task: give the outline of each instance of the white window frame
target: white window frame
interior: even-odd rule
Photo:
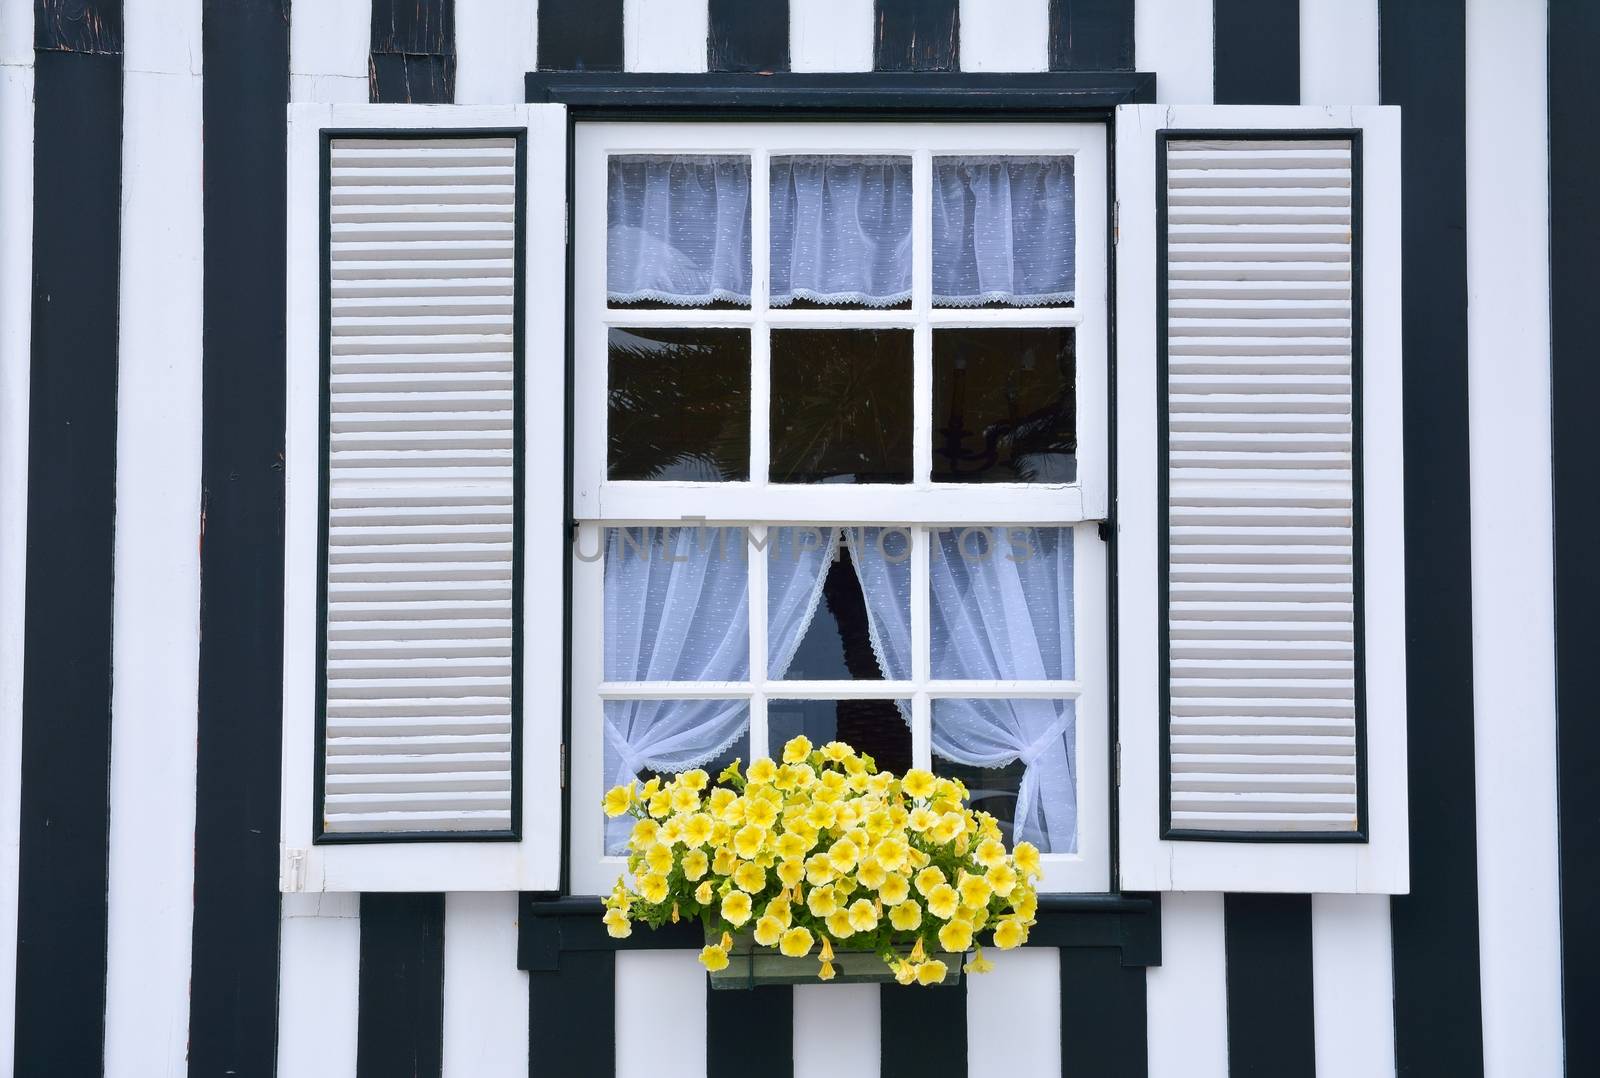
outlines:
[[[623,858],[603,856],[602,708],[604,699],[749,697],[752,756],[764,756],[767,699],[910,699],[913,707],[913,763],[929,767],[931,699],[1011,696],[1077,699],[1078,852],[1046,855],[1045,891],[1105,892],[1110,883],[1107,591],[1106,552],[1096,529],[1107,510],[1107,360],[1106,127],[1096,123],[1051,124],[579,122],[574,148],[574,516],[578,526],[573,560],[570,879],[574,893],[605,893],[623,870]],[[906,681],[801,682],[766,678],[766,558],[750,557],[750,682],[606,685],[602,665],[603,560],[593,558],[607,526],[678,524],[688,516],[717,525],[748,526],[759,542],[767,525],[912,526],[913,677]],[[929,532],[918,527],[1005,525],[1072,528],[1075,560],[1075,680],[1045,683],[933,681],[927,668]],[[767,483],[769,328],[905,328],[913,332],[913,481],[903,485],[780,485]],[[932,484],[932,332],[939,327],[1064,327],[1076,332],[1077,480],[1070,484]],[[747,154],[752,166],[752,303],[748,309],[610,309],[606,303],[606,158],[612,154]],[[786,154],[905,155],[913,160],[913,296],[910,309],[773,309],[768,306],[767,198],[770,157]],[[607,481],[607,331],[613,326],[656,328],[725,327],[751,329],[751,480],[725,483]],[[934,156],[1063,154],[1075,158],[1076,296],[1073,307],[957,309],[932,307],[931,184]]]

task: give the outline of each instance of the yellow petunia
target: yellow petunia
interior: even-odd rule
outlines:
[[[714,896],[713,893],[712,882],[709,880],[704,880],[697,888],[694,895],[696,901],[703,906],[709,905],[712,901]]]
[[[683,824],[682,837],[685,844],[690,847],[700,847],[710,840],[715,828],[715,823],[709,814],[702,812],[698,812],[689,816]]]
[[[792,770],[795,777],[795,786],[802,790],[808,789],[817,782],[816,772],[809,764],[801,763],[793,766]]]
[[[701,879],[709,869],[709,859],[703,849],[694,849],[687,852],[683,858],[681,864],[685,878],[691,882]]]
[[[837,810],[834,804],[825,802],[815,802],[806,810],[805,819],[810,826],[819,830],[832,827],[836,821]]]
[[[848,912],[842,908],[836,910],[828,916],[825,923],[830,934],[838,940],[843,940],[852,935],[854,931],[850,923]]]
[[[709,972],[715,972],[725,969],[729,962],[727,953],[722,947],[714,945],[708,945],[703,947],[699,955],[699,961]]]
[[[961,881],[958,887],[963,905],[972,908],[980,908],[986,905],[993,892],[992,887],[984,876],[967,875]]]
[[[969,973],[980,974],[991,972],[994,968],[994,964],[983,955],[982,947],[979,947],[974,955],[966,964],[966,969]]]
[[[824,918],[828,917],[838,909],[838,905],[834,889],[830,886],[821,886],[812,888],[807,898],[807,907],[814,917]]]
[[[747,859],[754,858],[760,851],[767,837],[767,831],[754,824],[747,824],[733,835],[734,851],[741,857]]]
[[[942,920],[948,920],[955,915],[960,905],[960,899],[956,890],[945,883],[941,883],[931,889],[927,894],[927,904],[929,912]]]
[[[676,786],[671,793],[671,802],[673,810],[681,813],[693,811],[699,807],[699,796],[697,792],[684,786]]]
[[[776,872],[785,887],[793,887],[797,885],[805,878],[805,867],[803,862],[798,860],[780,862],[777,867]]]
[[[660,825],[655,819],[639,819],[633,828],[630,839],[630,845],[635,849],[644,849],[657,841]]]
[[[881,864],[871,857],[861,860],[857,870],[857,880],[863,886],[871,890],[876,890],[880,888],[887,878],[887,873]]]
[[[857,845],[851,839],[846,838],[834,843],[827,852],[827,859],[835,871],[842,874],[850,871],[856,864],[859,852]]]
[[[926,832],[932,841],[939,844],[947,844],[952,842],[961,835],[964,823],[959,815],[953,812],[947,812],[940,817],[938,821]]]
[[[752,910],[750,895],[740,890],[733,890],[723,897],[720,908],[723,918],[735,927],[739,927],[749,920]]]
[[[925,806],[919,806],[911,811],[908,816],[907,825],[911,830],[919,834],[927,831],[938,822],[938,816]]]
[[[794,927],[783,933],[779,942],[780,953],[788,957],[803,957],[810,951],[814,941],[812,934],[809,930],[803,927]]]
[[[725,787],[719,787],[711,791],[707,801],[707,809],[712,815],[720,818],[731,802],[737,800],[738,795],[732,790]]]
[[[1022,884],[1018,888],[1011,897],[1011,903],[1014,913],[1026,921],[1030,921],[1034,918],[1037,908],[1037,894],[1031,890],[1022,890]]]
[[[929,866],[918,873],[915,879],[915,885],[918,892],[926,898],[932,889],[946,882],[946,877],[942,870],[933,866]]]
[[[812,750],[812,745],[808,738],[803,735],[799,735],[787,742],[784,747],[782,753],[784,762],[790,764],[802,762],[809,756]]]
[[[887,870],[892,872],[900,869],[905,864],[909,851],[904,840],[894,835],[890,835],[881,839],[873,849],[873,857]]]
[[[825,759],[832,762],[840,762],[853,753],[851,747],[845,743],[835,740],[824,744],[821,749],[822,754]]]
[[[736,869],[733,875],[734,883],[743,890],[752,894],[762,891],[766,884],[766,871],[760,866],[753,862],[742,862]]]
[[[935,778],[930,771],[914,768],[906,772],[901,783],[903,792],[909,797],[916,799],[925,799],[931,796],[935,789]]]
[[[672,802],[671,795],[665,791],[660,791],[650,798],[648,804],[648,812],[650,816],[659,819],[666,817],[672,810]]]
[[[755,785],[769,785],[776,779],[777,766],[771,759],[763,758],[751,764],[747,777],[749,783]]]
[[[777,819],[778,811],[776,806],[771,802],[763,798],[756,798],[748,801],[746,807],[745,816],[747,823],[765,829],[770,829]]]
[[[993,839],[987,839],[979,843],[974,855],[979,864],[986,868],[992,868],[1005,863],[1006,857],[1006,851],[1003,843]]]
[[[712,871],[719,875],[731,875],[737,864],[737,858],[731,849],[724,847],[716,850],[712,865]]]
[[[777,919],[782,926],[786,928],[790,926],[792,919],[791,907],[788,900],[780,897],[769,902],[764,914]]]
[[[651,871],[663,875],[669,874],[675,862],[674,854],[669,846],[658,844],[646,850],[645,861]]]
[[[1026,942],[1028,935],[1028,930],[1018,918],[1010,917],[1001,920],[995,930],[994,937],[995,945],[1001,949],[1006,950],[1015,948]]]
[[[683,773],[679,778],[684,787],[695,792],[703,791],[709,783],[709,774],[702,769],[696,768]]]
[[[1013,850],[1013,855],[1017,867],[1025,876],[1030,878],[1041,874],[1040,856],[1037,848],[1031,843],[1025,841],[1017,843]]]
[[[784,931],[784,924],[776,918],[769,915],[757,919],[753,934],[755,942],[762,946],[772,946],[776,944]]]
[[[777,837],[775,844],[775,850],[779,857],[787,861],[796,861],[801,860],[806,852],[806,848],[803,837],[791,831],[787,831]]]
[[[653,904],[662,902],[668,894],[668,882],[665,876],[654,873],[648,873],[639,878],[639,893],[646,902]]]
[[[930,960],[921,964],[917,969],[917,982],[922,985],[931,985],[940,983],[944,980],[947,970],[946,964],[939,960]]]
[[[832,980],[835,975],[835,970],[833,964],[828,961],[822,961],[819,969],[818,976],[819,980],[826,981]]]
[[[1003,898],[1008,897],[1013,891],[1018,881],[1016,872],[1007,864],[1003,862],[990,868],[984,876],[995,894]]]
[[[630,782],[624,786],[620,785],[613,788],[606,793],[603,802],[605,814],[609,817],[616,817],[626,813],[633,803],[634,793],[634,783]]]
[[[957,920],[944,925],[939,931],[938,938],[942,949],[947,952],[954,953],[960,953],[969,949],[972,942],[972,927],[964,922]]]
[[[688,816],[681,814],[668,818],[661,828],[657,839],[662,843],[669,846],[675,845],[682,842]]]
[[[806,869],[806,881],[815,887],[827,884],[835,878],[835,872],[827,855],[821,852],[812,855],[805,863]]]
[[[849,921],[853,929],[857,932],[870,932],[877,927],[879,916],[878,912],[874,905],[866,899],[859,899],[849,907]]]
[[[908,880],[903,876],[896,873],[888,875],[878,889],[880,900],[887,905],[896,905],[906,900],[909,894],[910,886]]]
[[[916,981],[916,969],[911,963],[901,960],[894,965],[895,979],[900,985],[910,985]]]
[[[631,922],[625,913],[617,909],[612,909],[607,911],[603,918],[608,933],[611,937],[620,939],[628,937],[632,932]]]
[[[898,931],[910,931],[919,927],[922,919],[922,913],[921,908],[915,900],[908,900],[891,907],[890,918],[891,925]]]

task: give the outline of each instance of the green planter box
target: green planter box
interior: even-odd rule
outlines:
[[[757,946],[750,933],[734,935],[727,968],[708,974],[712,989],[744,989],[768,985],[891,983],[896,980],[893,969],[875,952],[836,949],[833,960],[835,977],[825,983],[816,977],[821,964],[817,948],[804,958],[792,958],[781,955],[776,949]],[[960,982],[966,955],[941,954],[933,955],[946,963],[946,974],[940,985],[954,985]],[[899,948],[898,953],[908,957],[912,947]]]

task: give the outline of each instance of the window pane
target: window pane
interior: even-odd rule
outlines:
[[[654,775],[666,776],[696,767],[704,767],[713,778],[736,757],[749,761],[749,710],[745,700],[611,700],[604,704],[604,788],[636,780],[646,781]],[[627,815],[605,821],[605,850],[608,855],[624,853],[634,820]]]
[[[773,677],[795,680],[853,680],[910,677],[909,649],[910,533],[903,528],[773,528],[769,534],[768,603],[769,668]]]
[[[768,708],[769,754],[775,759],[781,759],[783,744],[802,733],[816,746],[835,740],[846,742],[858,751],[871,755],[879,768],[901,773],[911,766],[910,702],[901,700],[769,700]]]
[[[932,703],[932,749],[935,774],[959,779],[967,786],[973,807],[995,815],[1008,843],[1019,840],[1032,841],[1042,852],[1071,853],[1077,849],[1075,706],[1072,700],[985,699],[981,700],[936,699]]]
[[[608,478],[620,480],[742,481],[749,479],[750,347],[748,331],[731,329],[614,329],[609,330]]]
[[[661,306],[749,305],[750,295],[750,164],[747,157],[620,155],[608,160],[607,291],[611,304]]]
[[[912,333],[908,330],[781,330],[771,334],[771,480],[779,483],[905,483],[911,481],[912,431]]]
[[[708,681],[744,681],[749,674],[747,561],[739,528],[652,527],[606,529],[603,632],[605,680],[613,682]]]
[[[977,528],[937,529],[930,553],[931,675],[936,679],[1023,680],[1058,680],[1074,678],[1073,635],[1073,534],[1070,528]]]
[[[911,295],[912,162],[906,157],[782,156],[772,158],[770,187],[772,306],[805,305],[886,307],[908,305]]]
[[[1076,479],[1075,338],[1071,328],[1035,329],[954,329],[933,332],[934,405],[932,479],[937,482],[1011,482],[1066,483]]]
[[[1075,229],[1072,157],[935,157],[933,183],[933,300],[935,307],[1028,306],[1071,303],[1074,298]]]

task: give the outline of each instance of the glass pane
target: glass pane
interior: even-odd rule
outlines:
[[[608,477],[620,480],[741,481],[749,479],[750,342],[748,331],[732,329],[614,329],[609,330]]]
[[[908,157],[784,156],[772,159],[770,187],[772,306],[908,307],[911,293],[912,162]]]
[[[612,682],[744,681],[749,675],[747,563],[740,528],[649,527],[606,529],[603,624],[605,680]]]
[[[646,781],[655,775],[664,777],[696,767],[703,767],[713,779],[734,757],[749,762],[749,708],[745,700],[688,700],[611,700],[604,704],[604,786],[608,789],[635,779]],[[626,815],[605,821],[605,851],[609,856],[626,852],[627,840],[635,821]]]
[[[1021,680],[1058,680],[1074,678],[1073,599],[1073,536],[1072,529],[975,527],[960,529],[936,529],[930,552],[930,654],[933,679]]]
[[[770,700],[768,706],[769,754],[780,760],[784,743],[803,733],[816,747],[834,740],[846,742],[858,751],[871,755],[879,768],[901,773],[911,766],[910,702],[902,700]]]
[[[751,235],[750,230],[750,159],[736,156],[618,155],[608,160],[607,291],[610,304],[633,306],[748,306],[750,298]]]
[[[1072,157],[935,157],[933,181],[933,301],[935,306],[969,307],[992,305],[1005,307],[1068,304],[1074,301],[1075,224]]]
[[[1077,850],[1075,701],[1004,699],[965,700],[937,699],[932,702],[932,731],[933,769],[938,775],[960,779],[968,788],[972,807],[996,816],[1008,844],[1022,839],[1033,843],[1043,852],[1069,853]],[[1031,773],[1032,783],[1023,782]]]
[[[933,336],[934,416],[932,479],[937,482],[1008,482],[1067,483],[1076,480],[1075,337],[1071,328],[936,330]]]
[[[768,601],[769,669],[772,677],[794,680],[868,680],[909,678],[909,615],[910,535],[905,529],[792,527],[771,529],[769,536]]]
[[[912,432],[912,333],[908,330],[780,330],[771,334],[771,481],[789,483],[905,483],[911,480]]]

